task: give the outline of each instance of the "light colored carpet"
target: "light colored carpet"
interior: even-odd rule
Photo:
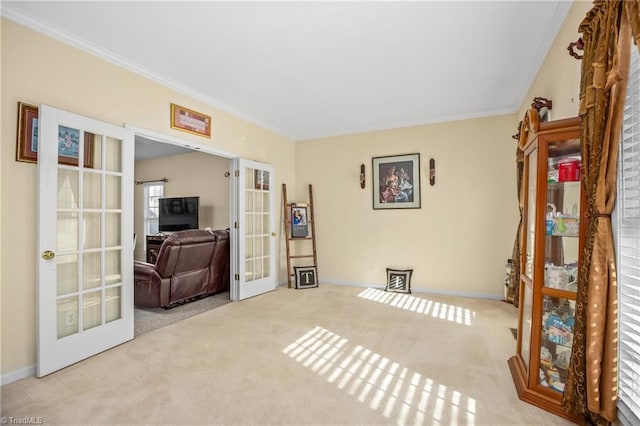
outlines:
[[[158,308],[154,309],[150,308],[134,308],[134,335],[138,336],[144,333],[172,324],[176,322],[221,306],[230,302],[229,295],[229,291],[227,291],[177,306],[170,309]]]
[[[517,310],[503,302],[430,295],[401,295],[357,287],[322,285],[314,289],[297,290],[284,288],[241,302],[234,302],[141,335],[132,341],[40,379],[31,377],[2,387],[2,417],[41,416],[45,424],[93,424],[354,425],[419,424],[432,425],[568,425],[567,421],[518,400],[506,360],[516,351],[511,329],[516,323]]]

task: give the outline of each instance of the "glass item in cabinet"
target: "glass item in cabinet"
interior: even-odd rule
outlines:
[[[535,150],[528,155],[528,175],[527,180],[528,184],[527,205],[528,203],[527,214],[525,257],[525,275],[531,279],[533,279],[533,267],[535,240],[536,216],[536,193],[537,187],[536,182],[538,150]]]
[[[552,263],[547,263],[545,266],[545,275],[544,283],[545,287],[577,292],[577,286],[578,266],[577,262],[559,265],[555,265]]]
[[[567,379],[569,363],[573,341],[575,301],[568,299],[545,295],[543,299],[543,307],[539,369],[539,384],[562,393]]]

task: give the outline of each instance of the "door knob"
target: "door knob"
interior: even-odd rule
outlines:
[[[46,260],[49,260],[54,258],[55,257],[55,253],[49,250],[47,250],[42,253],[42,258]]]

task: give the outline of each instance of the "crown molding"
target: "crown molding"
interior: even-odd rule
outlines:
[[[85,40],[81,39],[70,33],[23,12],[5,3],[1,3],[0,16],[4,17],[35,31],[78,49],[84,52],[141,76],[147,79],[227,113],[247,121],[255,125],[276,133],[292,140],[296,140],[293,136],[266,123],[261,121],[192,88],[179,83],[161,74],[137,64],[112,52]]]

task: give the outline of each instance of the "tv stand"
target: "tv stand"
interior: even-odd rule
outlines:
[[[159,251],[164,241],[171,234],[158,234],[154,235],[146,235],[146,262],[149,263],[155,264]]]

